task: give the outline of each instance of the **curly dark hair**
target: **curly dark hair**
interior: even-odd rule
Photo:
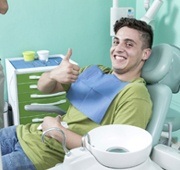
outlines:
[[[153,40],[153,32],[152,27],[145,22],[143,21],[132,18],[121,18],[121,19],[116,21],[114,26],[114,30],[115,34],[117,33],[120,28],[125,27],[125,26],[130,28],[135,29],[141,33],[142,40],[143,42],[143,47],[141,48],[152,48]]]

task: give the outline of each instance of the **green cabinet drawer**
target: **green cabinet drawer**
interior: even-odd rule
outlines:
[[[35,103],[44,103],[42,104],[50,103],[59,102],[57,101],[62,100],[66,98],[66,93],[64,92],[62,93],[58,92],[60,93],[49,94],[33,93],[24,93],[18,94],[19,103],[20,102],[28,101],[30,103],[28,104]]]
[[[67,110],[69,105],[69,101],[67,100],[66,99],[66,94],[65,92],[61,92],[53,94],[45,94],[41,92],[37,89],[37,84],[40,77],[43,72],[32,72],[34,73],[17,74],[17,87],[18,95],[17,93],[18,98],[19,116],[19,123],[22,124],[30,123],[35,119],[41,119],[45,117],[46,116],[57,116],[57,114],[56,113],[52,113],[35,111],[26,111],[24,108],[25,105],[36,104],[43,104],[54,105],[58,106],[62,109],[66,111]]]
[[[53,113],[48,113],[44,114],[40,113],[42,114],[38,114],[29,116],[20,117],[20,124],[22,124],[33,123],[31,122],[36,123],[40,123],[40,122],[33,122],[33,120],[38,119],[42,119],[47,116],[57,117],[56,116],[58,115]]]
[[[35,73],[22,74],[18,74],[17,77],[17,84],[31,83],[29,82],[34,83],[36,82],[36,84],[39,78],[43,72],[37,72]]]
[[[32,73],[30,74],[25,74],[17,75],[17,86],[18,94],[25,93],[35,93],[33,92],[38,91],[37,86],[38,80],[40,76],[43,73]]]
[[[32,83],[20,84],[18,84],[17,88],[18,94],[31,93],[41,93],[37,88],[37,82],[35,83],[30,82]]]

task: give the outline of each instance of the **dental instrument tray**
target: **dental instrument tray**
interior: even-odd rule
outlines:
[[[29,62],[22,60],[24,59],[16,60],[12,60],[10,61],[13,66],[17,69],[24,69],[29,68],[44,67],[51,66],[55,66],[59,65],[62,60],[62,57],[57,55],[58,56],[55,56],[49,57],[48,61],[42,61],[38,59],[36,59],[32,61],[27,61]]]

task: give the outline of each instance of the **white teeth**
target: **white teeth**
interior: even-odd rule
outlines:
[[[119,60],[123,60],[127,58],[120,56],[115,56],[115,59]]]

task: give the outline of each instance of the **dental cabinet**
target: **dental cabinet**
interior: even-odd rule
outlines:
[[[34,61],[26,62],[21,58],[13,58],[5,59],[5,61],[7,81],[8,103],[11,105],[13,114],[13,123],[14,125],[30,123],[31,122],[35,122],[42,121],[43,118],[48,115],[54,116],[58,114],[55,114],[42,112],[32,111],[26,111],[24,108],[25,105],[31,105],[35,104],[42,105],[55,105],[65,110],[67,110],[68,105],[68,101],[66,99],[66,94],[65,92],[61,92],[52,94],[42,94],[37,88],[37,82],[43,72],[50,70],[56,67],[61,61],[63,57],[62,55],[52,55],[47,62],[36,59]]]

